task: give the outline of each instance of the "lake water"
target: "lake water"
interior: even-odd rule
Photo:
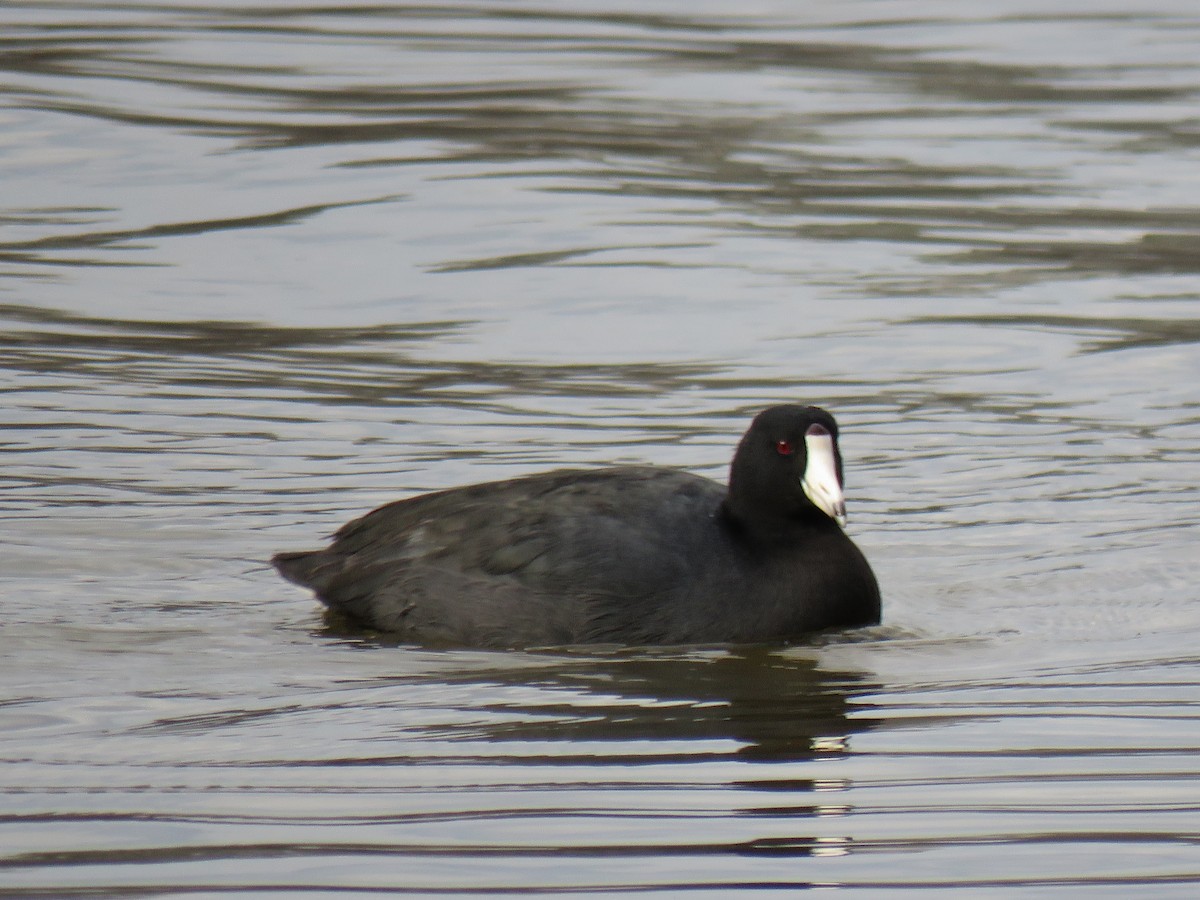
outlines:
[[[533,895],[756,896],[822,886],[851,896],[1196,897],[1200,889],[1200,11],[1194,2],[796,2],[358,3],[10,1],[0,7],[0,837],[0,896]],[[840,416],[851,529],[883,584],[885,624],[792,647],[466,652],[390,646],[327,626],[316,602],[265,567],[273,551],[315,546],[343,521],[397,496],[561,466],[653,461],[720,478],[750,415],[775,401],[819,402]]]

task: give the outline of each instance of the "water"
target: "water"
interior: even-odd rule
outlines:
[[[0,896],[757,894],[823,886],[854,896],[1194,896],[1200,887],[1200,596],[1200,305],[1199,16],[1191,3],[937,3],[382,4],[14,2],[0,7],[0,484],[0,700]],[[883,626],[785,648],[680,648],[504,654],[392,647],[326,626],[315,603],[264,567],[271,552],[312,546],[347,518],[401,495],[557,466],[639,461],[676,465],[719,478],[751,413],[783,399],[826,404],[843,422],[851,533],[872,560],[886,595]]]

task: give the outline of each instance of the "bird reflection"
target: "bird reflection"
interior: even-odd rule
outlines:
[[[820,648],[737,647],[728,649],[635,651],[618,649],[609,653],[513,654],[514,666],[474,668],[447,679],[467,689],[472,684],[530,689],[507,692],[503,701],[488,703],[485,708],[500,715],[471,719],[468,731],[494,741],[563,742],[564,756],[579,761],[581,752],[594,764],[716,757],[762,762],[787,762],[846,755],[851,735],[872,728],[876,722],[862,696],[874,689],[865,673],[832,669],[821,664]],[[470,692],[483,697],[495,691]]]

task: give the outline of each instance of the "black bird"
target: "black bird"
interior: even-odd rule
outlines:
[[[769,408],[755,417],[732,459],[728,487],[676,469],[646,466],[559,471],[441,491],[389,503],[342,527],[326,550],[277,554],[271,561],[285,578],[314,592],[329,607],[356,622],[415,643],[485,647],[585,644],[676,644],[784,641],[820,629],[868,625],[880,621],[880,589],[865,557],[844,532],[843,470],[834,417],[818,407],[786,405]]]

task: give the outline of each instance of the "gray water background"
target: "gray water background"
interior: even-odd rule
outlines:
[[[1200,11],[1193,2],[516,3],[14,2],[0,13],[0,896],[503,895],[761,896],[823,885],[851,896],[1196,897],[1200,885]],[[871,559],[885,591],[885,624],[788,648],[694,648],[498,653],[406,649],[326,626],[314,601],[264,567],[271,552],[315,546],[344,520],[397,496],[560,466],[653,461],[720,478],[750,415],[779,400],[822,403],[843,423],[851,534]]]

